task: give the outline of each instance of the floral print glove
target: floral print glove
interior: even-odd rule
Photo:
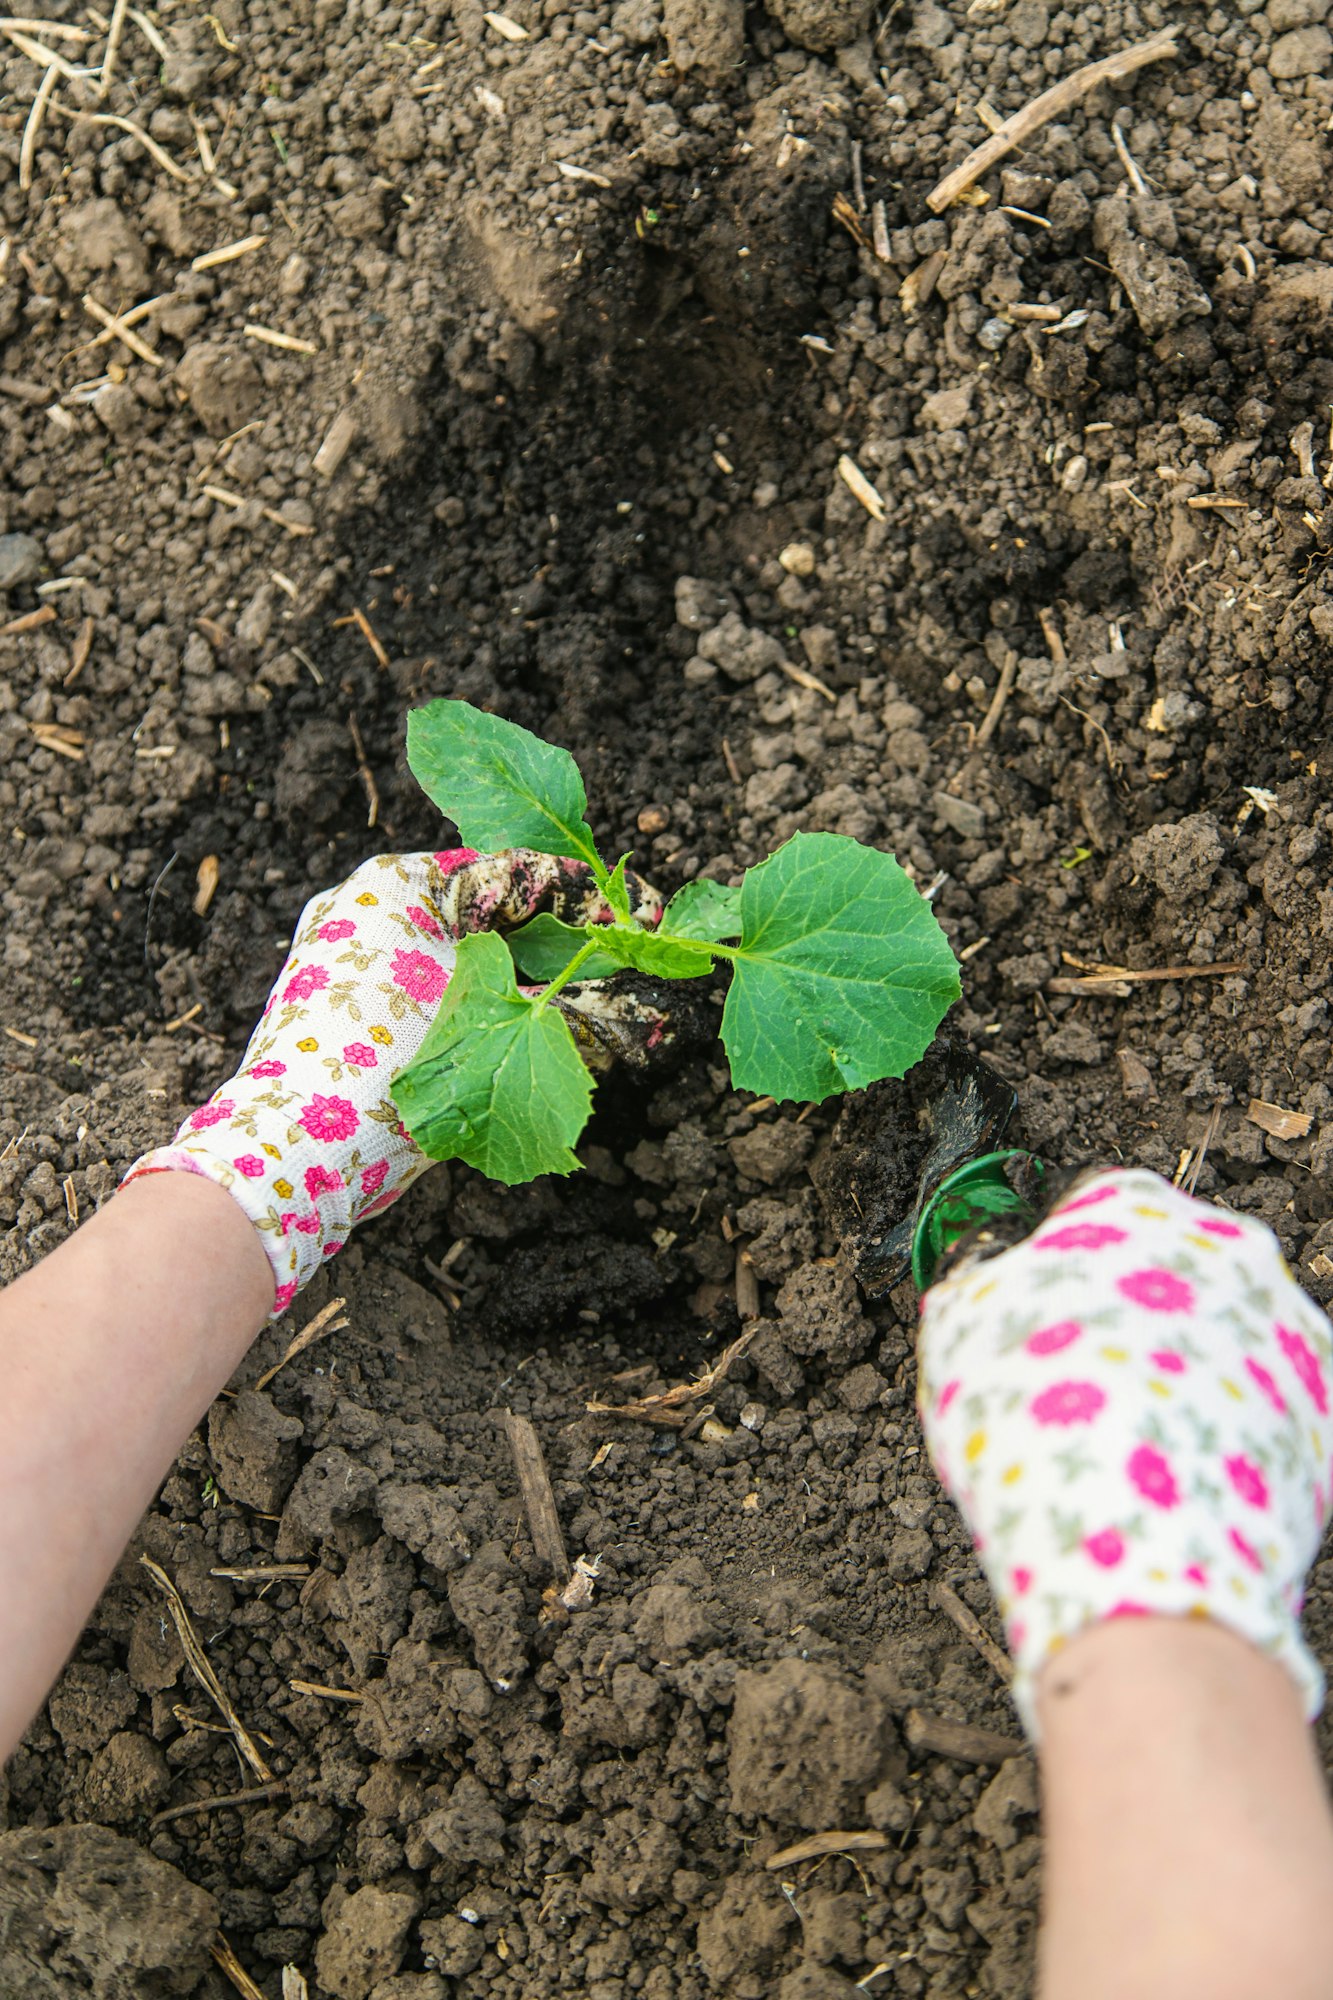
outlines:
[[[918,1407],[936,1469],[967,1520],[1000,1608],[1016,1667],[1014,1696],[1028,1733],[1035,1738],[1033,1683],[1044,1661],[1087,1625],[1109,1618],[1153,1614],[1208,1617],[1231,1627],[1290,1669],[1313,1717],[1322,1703],[1323,1679],[1298,1626],[1304,1581],[1329,1512],[1331,1487],[1333,1328],[1295,1283],[1268,1227],[1193,1199],[1144,1170],[1110,1171],[1080,1185],[1024,1242],[933,1287],[922,1300]]]
[[[181,1170],[203,1175],[229,1191],[258,1230],[274,1274],[276,1318],[361,1220],[385,1209],[433,1163],[410,1140],[390,1095],[390,1081],[418,1053],[452,973],[457,937],[487,928],[511,930],[544,909],[571,923],[610,920],[610,913],[584,864],[517,849],[490,857],[459,848],[448,852],[379,856],[361,865],[344,883],[306,904],[290,950],[236,1074],[185,1120],[171,1144],[144,1155],[129,1169],[124,1182],[154,1171]],[[632,995],[591,982],[566,989],[557,999],[589,1064],[620,1055],[635,1059],[667,1038],[664,1018]],[[645,924],[659,921],[662,904],[657,892],[627,873],[632,912]]]

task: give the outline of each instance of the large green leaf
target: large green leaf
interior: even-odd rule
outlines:
[[[961,988],[956,962],[938,920],[894,858],[833,833],[798,834],[744,877],[741,892],[742,942],[734,954],[734,975],[723,1016],[722,1033],[735,1086],[783,1099],[816,1100],[905,1072],[922,1054]]]
[[[464,844],[485,852],[520,846],[555,856],[576,856],[606,875],[585,819],[586,795],[578,768],[568,751],[546,743],[518,725],[457,700],[436,700],[408,713],[407,756],[412,773],[444,815],[455,823]]]
[[[508,946],[521,973],[532,982],[548,983],[564,971],[589,937],[599,937],[602,927],[568,925],[548,913],[542,913],[508,936]],[[598,951],[579,971],[580,980],[608,977],[621,969],[624,960]]]
[[[508,948],[496,933],[476,933],[460,940],[452,981],[418,1055],[393,1081],[392,1094],[403,1120],[418,1145],[433,1159],[459,1158],[492,1179],[513,1185],[547,1173],[568,1174],[580,1166],[572,1148],[587,1121],[593,1084],[559,1012],[519,993]]]
[[[707,878],[697,878],[680,889],[671,899],[663,915],[661,928],[669,934],[711,941],[719,941],[737,937],[741,934],[740,891]]]

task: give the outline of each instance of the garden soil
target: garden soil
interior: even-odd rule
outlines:
[[[1061,1165],[1125,1159],[1171,1173],[1209,1137],[1199,1190],[1270,1222],[1316,1297],[1333,1285],[1328,999],[1333,241],[1329,0],[1161,7],[1152,0],[769,0],[512,0],[497,18],[472,1],[221,0],[207,13],[167,2],[128,13],[103,97],[104,16],[80,11],[40,126],[29,125],[43,61],[7,39],[0,54],[0,979],[0,1223],[6,1276],[49,1250],[234,1067],[304,899],[374,851],[444,842],[402,759],[405,709],[435,694],[487,704],[574,750],[599,835],[661,885],[740,872],[797,827],[891,847],[917,877],[966,963],[949,1032],[1015,1086],[1027,1139]],[[233,1994],[209,1950],[220,1932],[265,2000],[294,1964],[321,2000],[674,2000],[1028,1994],[1040,1865],[1034,1777],[1001,1679],[940,1606],[944,1585],[993,1632],[988,1593],[914,1427],[912,1288],[861,1289],[847,1202],[920,1155],[920,1096],[883,1089],[853,1111],[758,1103],[730,1088],[712,1017],[674,1072],[608,1083],[576,1178],[509,1192],[444,1166],[352,1245],[255,1352],[181,1455],[0,1787],[0,1987],[14,1999]],[[1176,52],[1068,107],[939,217],[926,200],[938,176],[1051,83],[1175,21]],[[503,1412],[535,1423],[569,1554],[596,1568],[589,1603],[547,1619]],[[189,1671],[145,1554],[167,1573],[273,1780],[263,1792]],[[679,1428],[591,1411],[699,1378],[758,1311],[750,1347]],[[338,1295],[348,1323],[255,1388],[304,1319]],[[1313,1574],[1308,1630],[1333,1660],[1333,1567]],[[770,1864],[795,1841],[858,1832],[860,1849]],[[1067,983],[1107,963],[1155,975],[1081,993]],[[115,314],[151,300],[126,346],[85,300]]]

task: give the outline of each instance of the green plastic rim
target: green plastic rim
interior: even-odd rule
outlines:
[[[968,1230],[987,1217],[1029,1213],[1029,1206],[1005,1179],[1004,1169],[1011,1160],[1027,1161],[1040,1179],[1044,1172],[1043,1163],[1023,1148],[1010,1148],[978,1155],[944,1177],[923,1205],[912,1237],[911,1272],[919,1293],[926,1290],[945,1251]]]

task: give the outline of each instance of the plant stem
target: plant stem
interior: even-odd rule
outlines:
[[[547,986],[536,1002],[537,1007],[544,1006],[554,998],[559,991],[575,977],[579,969],[598,949],[595,940],[589,939],[580,948],[568,965]]]

